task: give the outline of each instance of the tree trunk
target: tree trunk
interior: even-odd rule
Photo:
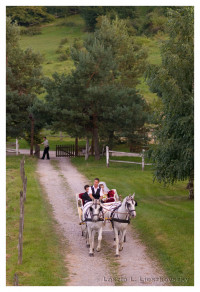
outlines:
[[[130,141],[129,148],[130,146],[129,150],[130,148],[130,152],[133,152],[133,145]]]
[[[108,142],[109,148],[111,151],[113,148],[113,143],[114,135],[114,131],[113,131],[109,133],[109,138]]]
[[[34,139],[34,120],[32,117],[31,122],[31,140],[30,151],[30,155],[33,155],[33,151]]]
[[[95,131],[92,131],[92,135],[91,148],[91,155],[94,156],[94,143],[93,132]]]
[[[89,139],[87,136],[86,140],[86,144],[85,155],[85,160],[88,160],[89,154]]]
[[[75,140],[75,155],[77,158],[78,154],[78,137],[76,137]]]
[[[93,118],[93,132],[94,148],[95,156],[95,160],[99,160],[100,158],[99,143],[98,129],[97,122],[97,117],[94,113]]]
[[[189,199],[193,200],[194,198],[194,184],[193,179],[190,179],[186,188],[189,190]]]

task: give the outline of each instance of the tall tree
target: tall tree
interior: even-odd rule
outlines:
[[[190,191],[190,198],[193,198],[194,160],[194,93],[193,91],[194,79],[194,12],[193,7],[183,7],[175,10],[169,10],[169,17],[168,26],[169,39],[163,43],[161,52],[162,56],[162,65],[158,66],[151,66],[147,74],[147,80],[152,91],[157,93],[162,101],[162,111],[157,117],[158,123],[158,127],[155,134],[156,138],[156,146],[151,152],[151,156],[155,163],[155,177],[159,182],[172,183],[178,180],[189,180],[188,187]]]
[[[29,118],[29,108],[33,103],[34,99],[36,99],[36,94],[40,92],[42,84],[41,81],[42,72],[41,65],[41,61],[42,59],[40,55],[35,53],[30,49],[24,51],[20,48],[18,40],[19,38],[19,32],[18,27],[16,23],[12,24],[10,18],[7,18],[6,23],[7,34],[6,35],[7,46],[6,53],[7,64],[6,73],[6,92],[7,96],[6,103],[6,127],[7,137],[13,137],[24,136],[27,127],[30,123]]]
[[[76,130],[78,135],[92,135],[94,143],[95,156],[96,160],[100,158],[99,140],[99,133],[105,133],[101,135],[105,137],[108,135],[112,136],[115,131],[121,131],[128,132],[128,128],[132,132],[140,127],[144,122],[144,114],[145,102],[137,92],[132,88],[128,88],[126,80],[128,70],[125,64],[123,68],[123,62],[120,56],[120,51],[116,50],[115,45],[120,45],[131,64],[134,65],[135,59],[128,56],[133,56],[131,51],[133,47],[129,47],[126,44],[122,46],[120,42],[125,31],[124,23],[120,26],[114,22],[114,30],[110,21],[108,23],[111,27],[111,33],[107,30],[104,35],[100,32],[92,34],[85,40],[84,47],[80,49],[72,48],[72,59],[74,60],[75,68],[69,76],[54,74],[53,80],[47,78],[45,86],[48,93],[46,98],[48,103],[54,113],[54,125],[62,126],[72,134]],[[137,79],[142,70],[138,69],[138,71],[131,75],[133,84],[137,84]],[[124,44],[128,39],[125,33]],[[120,74],[125,78],[120,79]],[[135,55],[139,54],[137,49]],[[139,56],[137,62],[139,67]],[[120,27],[123,28],[120,33]],[[142,56],[140,61],[143,62]],[[100,30],[104,30],[101,26]],[[113,41],[114,37],[117,41]]]

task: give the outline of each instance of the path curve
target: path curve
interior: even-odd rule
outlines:
[[[73,166],[68,158],[56,158],[52,160],[58,161],[58,166],[53,167],[52,162],[47,160],[39,160],[37,172],[39,173],[40,182],[47,194],[49,200],[53,208],[56,221],[58,222],[64,235],[69,243],[70,251],[66,256],[67,261],[70,274],[70,280],[68,285],[75,286],[105,286],[114,285],[114,281],[109,266],[108,260],[104,254],[102,249],[99,253],[95,252],[94,258],[88,256],[88,248],[86,247],[85,240],[81,235],[75,201],[75,194],[82,192],[84,184],[88,184],[88,179],[83,175]],[[118,272],[119,279],[123,285],[134,286],[153,286],[166,284],[164,273],[156,261],[149,258],[144,245],[129,225],[127,232],[127,241],[124,245],[124,249],[120,253],[120,257],[117,261],[119,265]],[[115,251],[113,237],[113,231],[103,232],[103,239],[112,249],[114,255]]]

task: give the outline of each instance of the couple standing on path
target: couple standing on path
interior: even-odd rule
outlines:
[[[45,160],[44,159],[46,154],[47,156],[48,161],[50,159],[49,154],[49,146],[48,141],[46,137],[47,136],[43,137],[44,141],[45,142],[40,143],[44,145],[44,150],[43,155],[41,159]]]

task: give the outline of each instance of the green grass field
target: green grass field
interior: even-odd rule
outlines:
[[[9,156],[7,159],[7,201],[6,206],[7,210],[6,227],[7,238],[6,251],[7,263],[6,267],[7,273],[7,286],[13,285],[13,278],[15,273],[17,273],[19,280],[19,285],[28,286],[54,286],[65,285],[67,280],[68,274],[66,269],[63,255],[67,245],[63,238],[59,235],[57,233],[55,229],[56,225],[52,218],[52,210],[50,204],[47,202],[46,197],[41,188],[38,182],[37,172],[35,172],[37,160],[26,156],[25,161],[25,172],[27,175],[27,199],[25,203],[25,209],[23,243],[23,261],[21,265],[17,265],[18,259],[18,250],[19,214],[19,193],[22,188],[22,184],[20,176],[20,161],[23,156]]]
[[[58,54],[56,54],[56,51],[59,46],[61,40],[66,37],[68,41],[62,48],[67,48],[71,46],[75,38],[82,39],[85,34],[83,31],[84,23],[83,19],[78,15],[73,15],[75,16],[70,16],[66,18],[58,19],[52,23],[46,25],[42,27],[42,34],[33,36],[27,36],[23,35],[21,36],[20,45],[23,49],[32,48],[36,52],[38,52],[43,55],[44,61],[42,65],[43,69],[44,75],[50,77],[55,72],[64,73],[68,74],[73,67],[73,63],[70,59],[65,61],[58,61]],[[63,25],[63,23],[68,23],[67,25]],[[75,24],[70,26],[71,23]]]
[[[83,173],[91,180],[97,177],[106,182],[108,187],[117,189],[118,193],[124,197],[135,192],[138,204],[137,211],[137,217],[131,223],[137,230],[141,239],[146,245],[150,256],[157,258],[166,272],[167,277],[171,278],[171,285],[179,286],[180,285],[194,285],[194,202],[188,199],[188,193],[186,190],[186,182],[180,182],[172,186],[166,187],[156,182],[153,183],[152,171],[147,166],[143,173],[140,166],[126,164],[110,163],[110,167],[106,169],[105,157],[99,161],[95,161],[91,156],[86,163],[83,158],[73,158],[72,163]]]

